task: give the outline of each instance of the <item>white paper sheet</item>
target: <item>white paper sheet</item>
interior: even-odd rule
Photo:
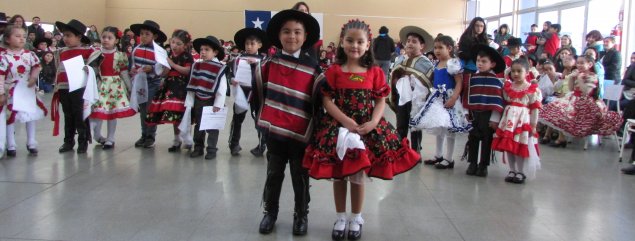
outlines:
[[[69,88],[69,92],[71,92],[84,87],[86,84],[86,73],[83,69],[85,65],[82,55],[70,59],[62,62],[64,66],[66,74],[68,78]]]
[[[213,112],[213,106],[207,106],[203,108],[199,131],[206,130],[223,130],[225,126],[227,114],[227,108],[222,108],[217,112]]]
[[[28,87],[28,81],[18,81],[14,89],[13,96],[13,110],[19,112],[34,113],[37,111],[36,96],[35,86],[31,88]]]
[[[247,59],[240,58],[238,62],[238,65],[236,69],[236,73],[234,79],[239,82],[240,85],[251,86],[252,78],[251,66],[250,65]],[[254,60],[259,61],[259,60],[254,58]]]
[[[235,110],[234,110],[237,114],[241,114],[248,110],[249,106],[247,99],[243,90],[240,86],[233,86],[233,94],[235,98],[234,102],[235,106]]]
[[[170,66],[167,60],[168,56],[166,50],[157,44],[153,42],[153,46],[155,54],[155,61],[166,68],[170,69]],[[160,72],[156,74],[158,75],[161,73]]]

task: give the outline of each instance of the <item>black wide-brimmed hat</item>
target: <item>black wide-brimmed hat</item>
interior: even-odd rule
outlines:
[[[279,37],[279,33],[284,23],[285,23],[289,20],[296,20],[302,23],[305,29],[307,36],[301,48],[306,49],[311,48],[319,40],[320,36],[320,27],[318,22],[315,18],[310,15],[296,10],[288,9],[289,10],[284,10],[278,13],[272,17],[267,26],[267,35],[271,44],[281,49],[282,45]]]
[[[47,47],[50,47],[52,43],[52,39],[47,38],[43,37],[39,37],[41,38],[36,38],[33,43],[33,45],[36,49],[37,47],[40,43],[45,42],[47,45]]]
[[[90,44],[90,40],[85,34],[87,29],[86,25],[75,19],[71,19],[68,23],[59,22],[59,21],[55,22],[55,25],[59,31],[63,33],[65,31],[70,31],[81,37],[81,42],[85,44]]]
[[[206,45],[210,46],[214,49],[217,50],[218,53],[216,57],[220,60],[222,61],[224,59],[225,55],[225,51],[223,47],[221,46],[220,42],[216,37],[212,36],[208,36],[204,38],[198,38],[193,41],[193,46],[196,51],[199,52],[202,45]]]
[[[269,45],[266,32],[258,28],[244,28],[235,33],[234,37],[234,41],[236,45],[236,46],[239,50],[244,51],[245,49],[245,45],[246,39],[252,37],[252,36],[258,39],[262,43],[262,47],[257,51],[261,52],[265,51],[269,49]]]
[[[404,46],[407,39],[408,34],[414,34],[418,35],[423,38],[425,46],[425,47],[426,48],[421,51],[425,53],[433,49],[434,45],[434,38],[428,32],[421,28],[416,26],[406,26],[401,29],[399,34],[400,38],[400,40]]]
[[[500,53],[495,49],[487,45],[481,44],[477,44],[474,48],[475,53],[477,53],[474,60],[475,62],[479,52],[485,52],[488,57],[490,57],[491,60],[496,63],[496,64],[493,70],[496,73],[501,73],[505,71],[506,65],[504,60]]]
[[[512,37],[507,40],[507,47],[518,47],[522,45],[522,40],[519,38]]]
[[[131,31],[137,36],[141,35],[140,34],[141,29],[146,29],[150,31],[154,34],[157,35],[156,42],[162,43],[166,41],[167,40],[167,36],[160,29],[160,25],[155,22],[151,20],[146,20],[142,23],[138,24],[132,24],[130,27]]]

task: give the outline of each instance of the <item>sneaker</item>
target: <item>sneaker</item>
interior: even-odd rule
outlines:
[[[235,145],[237,146],[230,147],[230,151],[232,156],[236,156],[239,155],[239,154],[242,149],[239,145]]]
[[[144,148],[150,148],[154,147],[155,141],[155,139],[153,138],[146,138],[143,145]]]
[[[146,140],[146,138],[142,136],[142,137],[135,142],[135,147],[143,147]]]

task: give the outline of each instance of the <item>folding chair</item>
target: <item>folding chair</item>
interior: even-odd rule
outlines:
[[[607,106],[610,105],[611,101],[616,101],[617,111],[621,116],[622,114],[620,107],[620,100],[622,96],[624,85],[607,84],[609,83],[605,81],[604,88],[604,93],[603,100],[607,102]],[[617,145],[619,147],[621,142],[623,138],[619,137],[616,131],[613,135]],[[585,139],[584,150],[588,150],[588,144],[590,136]],[[601,138],[598,139],[601,146]],[[617,150],[620,151],[622,150]]]
[[[621,143],[619,151],[620,153],[619,158],[619,162],[622,162],[624,148],[626,141],[630,139],[631,133],[634,133],[635,131],[635,119],[628,119],[625,124],[623,131],[623,135],[621,139]]]

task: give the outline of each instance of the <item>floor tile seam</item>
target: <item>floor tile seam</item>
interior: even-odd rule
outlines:
[[[448,221],[452,226],[456,232],[463,241],[466,241],[466,239],[460,231],[457,226],[454,222],[450,217],[443,206],[442,207],[440,203],[438,200],[432,192],[431,191],[431,196],[434,201],[440,209],[441,211],[445,216]]]

